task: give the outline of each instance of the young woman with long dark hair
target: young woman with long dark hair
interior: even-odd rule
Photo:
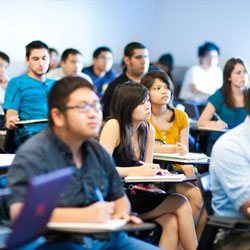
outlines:
[[[167,172],[160,169],[159,164],[153,164],[152,160],[154,141],[154,128],[147,121],[151,114],[151,108],[148,90],[140,84],[126,83],[128,84],[122,84],[116,87],[111,104],[111,119],[107,121],[101,133],[100,142],[104,147],[114,158],[117,165],[117,169],[121,177],[132,176],[153,176],[160,172],[167,175]],[[191,209],[189,203],[183,196],[176,194],[153,192],[148,192],[137,190],[134,193],[127,189],[127,194],[131,202],[132,207],[132,211],[137,212],[139,217],[144,220],[148,220],[156,222],[161,225],[162,229],[159,245],[162,249],[176,250],[180,241],[185,250],[190,249],[196,249],[197,243]]]

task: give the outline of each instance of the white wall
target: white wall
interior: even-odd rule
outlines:
[[[214,41],[221,49],[221,55],[220,66],[224,66],[225,62],[230,58],[234,56],[240,56],[250,65],[250,15],[249,11],[250,7],[250,0],[161,0],[156,1],[157,9],[157,28],[156,37],[159,42],[156,42],[152,52],[154,56],[159,56],[164,50],[168,50],[173,53],[177,65],[189,65],[198,62],[197,55],[197,47],[205,41]]]
[[[197,47],[205,41],[209,40],[218,44],[221,48],[221,57],[220,66],[223,66],[226,60],[233,56],[240,56],[250,65],[250,34],[249,29],[250,17],[249,13],[250,1],[244,0],[115,0],[0,0],[0,50],[9,54],[11,61],[16,63],[11,65],[10,72],[13,76],[22,67],[25,53],[25,45],[31,41],[39,39],[45,42],[50,46],[58,49],[60,53],[66,48],[75,47],[83,53],[85,64],[90,64],[93,50],[98,46],[105,45],[113,49],[116,64],[120,62],[124,46],[131,41],[141,41],[149,48],[152,61],[157,60],[161,53],[170,52],[174,55],[176,66],[189,66],[197,62]]]

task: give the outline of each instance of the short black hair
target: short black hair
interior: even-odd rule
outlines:
[[[3,52],[1,50],[0,52],[0,58],[1,58],[9,64],[10,62],[9,56]]]
[[[30,55],[32,50],[35,49],[46,49],[48,52],[49,54],[49,47],[43,42],[39,40],[35,40],[37,41],[33,41],[27,45],[26,45],[25,49],[26,47],[26,56],[28,59]]]
[[[124,56],[131,57],[133,56],[135,48],[136,49],[146,49],[146,45],[145,47],[142,43],[134,42],[133,42],[128,44],[127,44],[124,50]]]
[[[164,54],[159,58],[158,63],[169,66],[171,69],[173,66],[174,60],[172,55],[169,53],[165,54]]]
[[[198,56],[200,57],[204,57],[207,52],[212,50],[216,50],[219,56],[220,52],[220,50],[218,46],[211,42],[205,42],[205,43],[198,47]]]
[[[50,127],[53,127],[54,123],[51,116],[51,111],[54,107],[59,109],[66,106],[67,103],[69,99],[70,94],[76,90],[80,88],[88,88],[95,92],[96,94],[95,86],[88,82],[88,81],[81,77],[75,76],[67,76],[57,81],[53,86],[48,96],[48,111],[49,109],[48,116],[48,122]]]
[[[61,57],[61,61],[64,61],[65,62],[70,54],[75,55],[80,55],[82,56],[81,52],[76,49],[72,48],[67,48],[69,49],[64,50],[64,52],[63,52]]]
[[[54,52],[58,55],[59,55],[58,51],[54,48],[49,48],[49,54],[51,55],[52,52]]]
[[[98,58],[98,57],[103,51],[112,53],[112,50],[109,48],[104,46],[102,47],[98,47],[93,53],[93,58]]]

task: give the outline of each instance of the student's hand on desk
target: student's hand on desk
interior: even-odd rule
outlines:
[[[180,155],[186,155],[184,154],[188,153],[188,151],[186,147],[183,143],[179,142],[177,142],[176,145],[176,153],[178,153]]]
[[[160,168],[159,164],[148,163],[144,163],[143,165],[138,168],[138,176],[153,176],[157,174],[159,172]]]
[[[168,170],[164,169],[160,169],[160,171],[156,174],[159,175],[163,176],[167,175],[171,175],[171,174]]]
[[[126,222],[130,222],[128,221],[135,223],[135,224],[139,224],[143,222],[141,219],[133,215],[129,215],[126,213],[122,213],[120,214],[116,214],[112,215],[112,218],[115,219],[122,219],[126,221]]]
[[[11,130],[16,129],[18,128],[15,123],[16,122],[20,120],[18,116],[14,115],[14,116],[9,117],[6,122],[6,125],[7,129]]]
[[[92,222],[104,222],[110,219],[114,211],[114,202],[96,202],[88,206],[88,208],[90,212],[89,213],[91,217]]]
[[[214,127],[214,128],[223,129],[224,129],[228,128],[228,124],[221,120],[217,120],[216,122],[215,120]]]

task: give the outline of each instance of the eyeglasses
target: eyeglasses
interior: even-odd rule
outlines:
[[[71,106],[59,107],[60,110],[77,109],[80,113],[84,113],[88,111],[92,108],[97,112],[101,110],[102,110],[102,105],[98,102],[91,104],[86,104]]]
[[[98,60],[105,61],[110,61],[114,59],[111,57],[99,57]]]

